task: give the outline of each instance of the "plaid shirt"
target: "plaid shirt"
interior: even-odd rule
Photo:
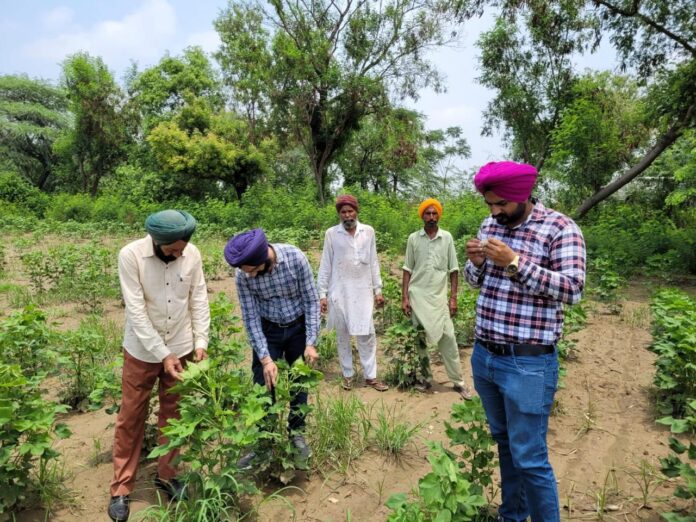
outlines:
[[[518,273],[514,278],[506,277],[503,267],[496,266],[488,259],[479,269],[468,260],[465,267],[465,277],[470,285],[481,288],[477,303],[476,337],[484,340],[503,343],[555,344],[561,335],[563,326],[563,303],[574,304],[580,300],[585,280],[585,243],[579,227],[569,218],[537,202],[526,221],[513,229],[500,225],[490,216],[484,220],[478,233],[478,239],[493,238],[501,240],[520,256]]]
[[[239,268],[236,272],[236,280],[237,290],[242,310],[243,321],[251,344],[259,359],[269,356],[266,338],[262,331],[261,318],[284,325],[305,314],[306,345],[315,345],[319,332],[320,318],[318,297],[312,270],[306,257],[297,247],[285,244],[272,244],[276,256],[276,264],[270,273],[250,278]]]

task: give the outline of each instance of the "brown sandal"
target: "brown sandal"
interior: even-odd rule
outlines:
[[[353,378],[351,377],[343,377],[342,380],[342,388],[347,391],[348,391],[352,390],[353,384]]]
[[[376,379],[366,379],[365,382],[366,386],[372,387],[374,389],[381,392],[387,391],[389,388],[387,385],[381,382]]]

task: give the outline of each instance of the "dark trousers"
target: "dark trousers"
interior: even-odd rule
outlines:
[[[270,356],[275,362],[281,358],[285,359],[289,365],[299,358],[303,356],[306,345],[306,332],[304,322],[288,327],[281,327],[263,320],[262,326]],[[303,391],[295,394],[291,397],[288,424],[288,432],[300,431],[304,429],[305,423],[305,417],[301,410],[301,406],[307,404],[307,393]],[[265,386],[262,364],[254,351],[252,366],[253,377],[254,383]]]

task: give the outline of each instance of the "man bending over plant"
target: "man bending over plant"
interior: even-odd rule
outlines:
[[[232,267],[236,267],[236,285],[246,331],[253,350],[252,370],[255,383],[267,387],[272,394],[278,377],[278,369],[274,361],[282,358],[290,365],[300,357],[312,365],[319,357],[315,347],[320,328],[319,301],[311,267],[306,257],[297,247],[286,244],[269,244],[263,230],[259,228],[242,233],[230,239],[224,250],[225,259]],[[288,431],[297,453],[297,460],[304,465],[310,456],[310,450],[303,436],[307,393],[302,390],[291,397]],[[238,463],[239,469],[249,469],[257,455],[252,451],[241,458]]]
[[[476,312],[475,343],[472,358],[474,385],[485,409],[492,436],[497,441],[502,484],[502,499],[498,519],[504,522],[523,522],[531,515],[532,522],[555,522],[560,520],[557,485],[548,457],[546,439],[549,417],[558,380],[558,361],[555,347],[563,328],[563,304],[574,304],[580,300],[585,280],[585,246],[581,231],[571,219],[546,207],[530,195],[538,173],[533,166],[510,161],[485,164],[475,176],[474,182],[492,213],[480,226],[477,238],[467,241],[465,275],[471,285],[480,289]]]
[[[111,496],[108,513],[113,521],[126,521],[129,516],[129,496],[134,487],[143,440],[150,394],[155,382],[159,380],[159,413],[158,424],[160,431],[170,418],[177,418],[179,396],[167,392],[176,383],[188,359],[199,361],[207,358],[210,314],[200,252],[189,241],[196,228],[196,221],[189,213],[175,210],[165,210],[149,216],[144,224],[148,235],[127,245],[120,251],[118,261],[119,276],[126,314],[121,406],[115,428],[113,453],[114,475],[110,488]],[[177,469],[172,465],[179,452],[174,450],[159,458],[155,485],[176,501],[185,496],[185,486],[175,478]],[[159,445],[166,443],[160,432]]]

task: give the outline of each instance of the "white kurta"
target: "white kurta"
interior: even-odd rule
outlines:
[[[375,233],[373,227],[357,222],[355,236],[351,236],[340,223],[326,231],[321,261],[318,276],[318,287],[320,298],[328,298],[328,328],[345,327],[351,335],[368,335],[374,333],[373,314],[374,295],[381,294],[382,282],[376,248]]]

